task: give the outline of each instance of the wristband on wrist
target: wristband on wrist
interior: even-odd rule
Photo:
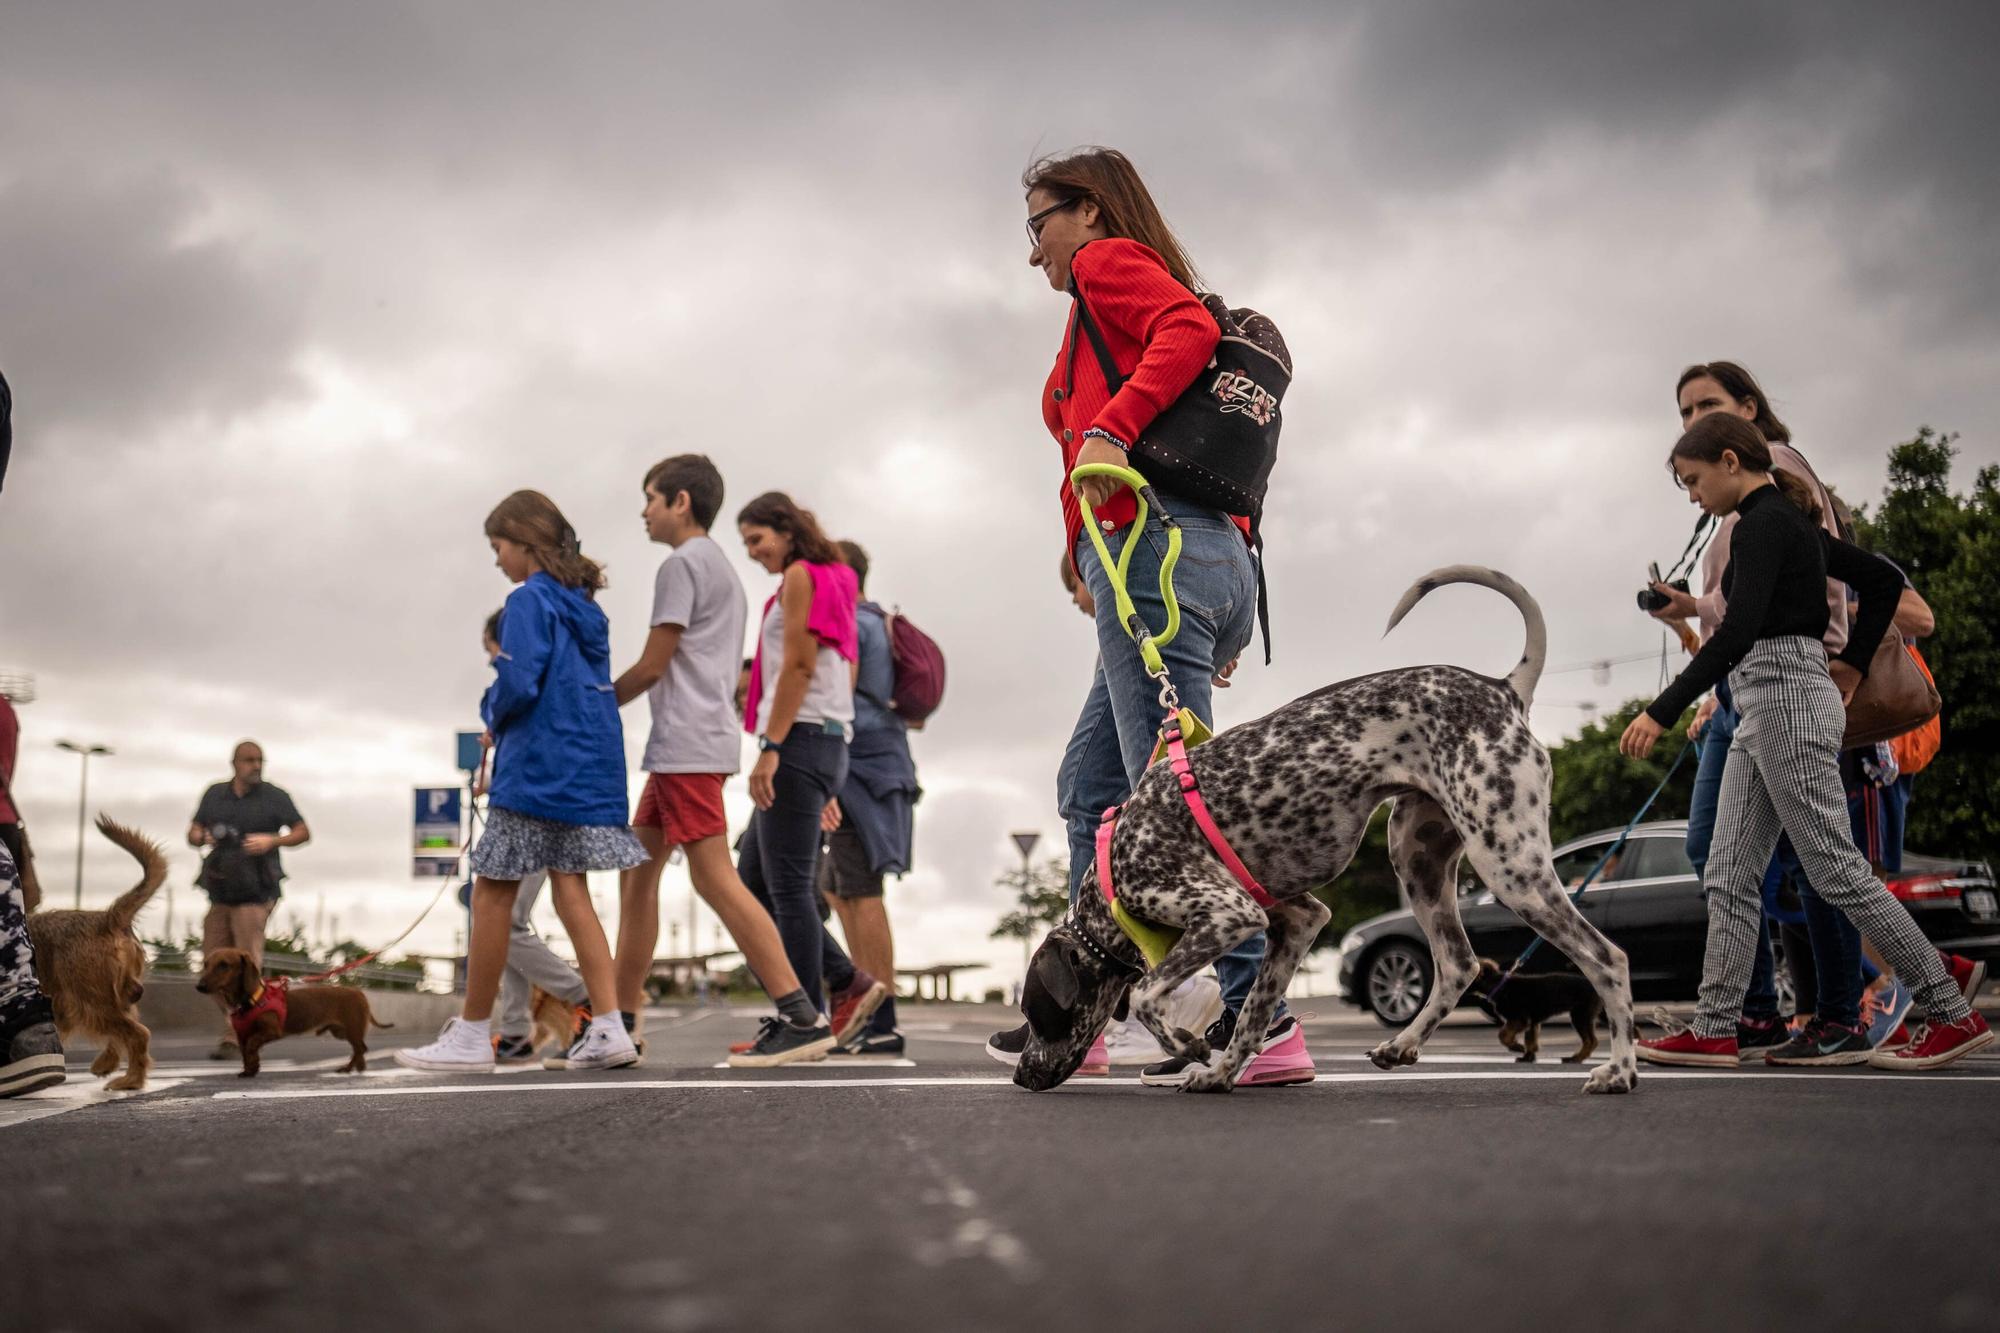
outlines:
[[[775,752],[781,749],[782,743],[771,739],[768,735],[760,734],[757,738],[758,746],[761,753]]]
[[[1132,446],[1128,443],[1100,427],[1091,427],[1084,432],[1084,439],[1098,438],[1104,440],[1126,453],[1130,453]]]

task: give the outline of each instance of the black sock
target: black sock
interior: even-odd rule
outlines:
[[[620,1011],[625,1032],[629,1035],[635,1031],[637,1020],[633,1013]]]
[[[816,1027],[821,1020],[820,1012],[814,1006],[802,987],[775,999],[776,1006],[785,1019],[796,1027]]]

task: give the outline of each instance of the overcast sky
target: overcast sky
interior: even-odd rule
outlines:
[[[1297,361],[1267,529],[1276,657],[1220,698],[1225,725],[1349,674],[1435,660],[1500,671],[1519,654],[1519,617],[1487,591],[1446,590],[1385,641],[1379,631],[1403,587],[1437,564],[1484,562],[1521,578],[1548,613],[1553,666],[1660,650],[1660,633],[1631,603],[1649,560],[1672,561],[1694,517],[1663,471],[1681,366],[1726,357],[1752,368],[1824,477],[1855,501],[1880,494],[1885,449],[1923,423],[1963,432],[1960,481],[2000,454],[2000,186],[1993,5],[1380,4],[1047,6],[1008,6],[0,4],[0,362],[15,391],[16,458],[0,503],[0,668],[35,674],[16,782],[53,896],[69,896],[78,773],[59,736],[115,746],[92,770],[91,803],[172,842],[178,913],[192,905],[185,822],[239,737],[255,736],[317,835],[289,860],[289,905],[368,942],[397,932],[432,891],[408,876],[410,786],[453,781],[453,732],[476,725],[480,623],[508,591],[480,535],[486,510],[518,486],[548,491],[609,570],[614,655],[637,654],[656,560],[638,519],[642,473],[667,453],[707,451],[727,477],[726,518],[761,489],[784,488],[874,555],[871,593],[901,606],[944,644],[952,673],[945,708],[914,745],[924,785],[914,874],[890,889],[901,962],[995,961],[975,986],[1012,979],[1019,947],[987,940],[1016,828],[1060,846],[1053,773],[1092,667],[1092,634],[1057,586],[1059,461],[1036,404],[1067,310],[1027,263],[1018,175],[1036,153],[1099,141],[1129,152],[1214,287],[1278,321]],[[1534,716],[1545,740],[1657,684],[1658,662],[1550,676]],[[92,835],[85,898],[102,902],[129,883],[129,867]],[[743,558],[729,521],[720,534],[757,605],[771,580]],[[461,918],[440,907],[415,943],[449,949]],[[647,727],[642,705],[625,714],[633,774]],[[688,884],[672,869],[663,911],[684,919]]]

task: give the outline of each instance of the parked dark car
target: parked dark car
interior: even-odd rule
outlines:
[[[1627,844],[1576,902],[1583,915],[1628,954],[1635,1001],[1680,1002],[1696,998],[1705,949],[1707,920],[1704,893],[1685,852],[1686,821],[1663,821],[1638,825]],[[1991,870],[1982,862],[1905,854],[1903,871],[1888,884],[1929,938],[1943,950],[2000,964],[2000,907]],[[1401,909],[1355,926],[1340,942],[1337,959],[1339,994],[1390,1027],[1406,1025],[1428,998],[1433,974],[1429,947],[1411,912]],[[1461,880],[1460,916],[1476,953],[1508,965],[1534,936],[1530,929],[1466,873]],[[1553,855],[1563,885],[1578,884],[1623,830],[1609,829],[1563,844]],[[1528,964],[1528,971],[1576,970],[1554,946],[1544,942]]]

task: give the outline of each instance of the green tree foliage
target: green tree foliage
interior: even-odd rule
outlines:
[[[1013,893],[1014,908],[1004,915],[991,933],[991,938],[1038,940],[1068,913],[1068,864],[1060,858],[1051,858],[1039,866],[1009,871],[996,878],[995,885]]]
[[[1599,721],[1587,725],[1575,736],[1550,748],[1553,772],[1550,812],[1551,839],[1556,844],[1606,828],[1623,828],[1660,783],[1687,743],[1686,729],[1693,716],[1692,709],[1661,737],[1648,760],[1632,760],[1619,753],[1618,744],[1623,732],[1651,698],[1629,700]],[[1690,752],[1673,771],[1673,778],[1649,811],[1647,819],[1681,819],[1688,815],[1696,764],[1695,756]]]
[[[1927,426],[1889,451],[1888,483],[1879,506],[1855,511],[1859,543],[1899,563],[1936,614],[1937,631],[1919,647],[1935,677],[1943,703],[1941,754],[1915,778],[1906,839],[1912,850],[2000,858],[2000,687],[2000,629],[1994,622],[2000,607],[2000,467],[1986,466],[1976,473],[1970,495],[1951,491],[1956,434],[1940,434]]]

